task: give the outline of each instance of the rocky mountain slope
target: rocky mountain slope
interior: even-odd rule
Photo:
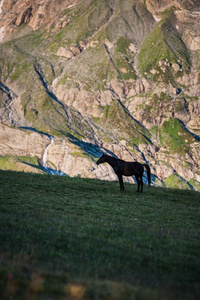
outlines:
[[[200,39],[199,29],[200,15],[200,0],[183,1],[129,0],[125,1],[115,0],[48,0],[44,1],[2,0],[0,6],[0,168],[22,170],[35,172],[48,171],[56,174],[62,172],[68,175],[112,180],[116,178],[110,167],[106,165],[96,166],[95,162],[103,151],[117,156],[125,160],[134,160],[150,163],[154,182],[170,186],[199,189],[200,185]]]

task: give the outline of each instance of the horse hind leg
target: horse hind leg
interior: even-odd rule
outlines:
[[[137,185],[138,185],[137,192],[139,192],[140,186],[140,180],[138,176],[134,176],[136,177]]]
[[[120,190],[122,190],[123,192],[124,188],[123,179],[121,174],[117,174],[118,176],[120,186]]]
[[[143,180],[141,175],[140,179],[141,185],[141,194],[143,190]]]

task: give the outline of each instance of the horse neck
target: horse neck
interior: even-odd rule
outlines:
[[[110,166],[114,168],[114,165],[115,167],[117,160],[116,162],[116,158],[112,157],[108,157],[106,160],[106,161]]]

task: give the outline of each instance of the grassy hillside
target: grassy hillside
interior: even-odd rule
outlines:
[[[124,193],[119,191],[118,182],[106,182],[97,180],[19,173],[8,171],[0,171],[0,287],[1,299],[131,299],[199,299],[200,292],[199,287],[200,248],[199,237],[199,192],[150,187],[145,186],[143,194],[136,194],[136,186],[126,184]]]

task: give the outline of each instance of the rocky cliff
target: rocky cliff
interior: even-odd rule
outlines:
[[[0,85],[0,158],[1,168],[31,171],[61,171],[68,175],[112,180],[116,178],[109,166],[96,166],[95,162],[102,152],[113,154],[125,160],[134,160],[150,163],[154,182],[170,186],[199,189],[200,183],[200,80],[200,39],[199,35],[200,1],[162,1],[150,0],[142,1],[128,0],[124,2],[117,0],[98,1],[90,0],[50,0],[44,1],[2,0],[0,4]]]

